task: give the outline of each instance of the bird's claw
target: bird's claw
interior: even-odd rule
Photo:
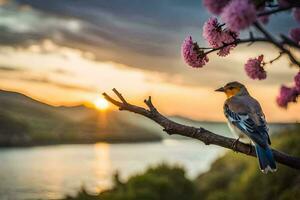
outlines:
[[[232,144],[232,148],[234,152],[237,152],[237,143],[238,143],[240,138],[236,139]]]

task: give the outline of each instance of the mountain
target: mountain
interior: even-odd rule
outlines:
[[[56,107],[42,103],[22,94],[8,91],[0,90],[0,146],[25,146],[51,144],[78,143],[91,143],[103,141],[110,142],[128,142],[149,141],[160,140],[161,136],[158,127],[153,128],[147,120],[139,117],[137,122],[137,118],[130,113],[112,111],[102,112],[80,105],[81,106],[65,107],[67,106]]]

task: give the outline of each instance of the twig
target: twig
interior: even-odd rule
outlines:
[[[118,97],[122,102],[124,104],[128,104],[121,94],[114,88],[112,89],[113,91]]]
[[[287,54],[290,60],[293,64],[298,66],[300,69],[300,63],[293,55],[289,50],[284,47],[283,43],[278,42],[268,31],[264,29],[264,28],[259,22],[255,22],[254,25],[256,28],[258,30],[265,36],[267,40],[279,49],[285,54]]]
[[[177,123],[167,118],[158,112],[152,103],[150,96],[145,102],[149,110],[144,108],[127,103],[121,94],[114,88],[114,93],[116,93],[118,97],[121,101],[117,101],[105,93],[102,94],[108,101],[120,108],[120,110],[125,110],[139,114],[144,116],[152,120],[160,125],[163,129],[163,130],[169,134],[177,134],[199,140],[203,142],[207,145],[212,144],[226,148],[231,149],[244,154],[252,156],[256,156],[255,152],[250,152],[248,148],[253,148],[253,147],[241,142],[237,142],[235,147],[232,145],[235,141],[235,139],[230,138],[219,135],[212,132],[203,128],[202,127],[198,128]],[[294,157],[273,149],[272,150],[276,161],[280,163],[295,169],[300,169],[300,158]]]
[[[258,13],[257,15],[258,17],[274,14],[280,12],[286,11],[291,9],[292,7],[293,9],[293,6],[290,6],[286,7],[280,7],[276,9],[265,11]]]
[[[225,44],[223,46],[216,48],[214,48],[204,53],[206,55],[210,54],[211,53],[222,49],[228,46],[241,44],[246,43],[262,42],[268,42],[270,41],[265,38],[255,38],[251,37],[247,39],[237,39],[233,42]]]
[[[267,62],[264,62],[263,65],[270,64],[271,64],[282,57],[283,53],[284,52],[279,52],[279,55],[273,59]]]

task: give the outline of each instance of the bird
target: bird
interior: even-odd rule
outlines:
[[[233,147],[236,148],[236,145],[240,138],[247,138],[252,144],[253,142],[255,148],[260,170],[264,173],[273,172],[277,170],[276,164],[271,148],[270,149],[271,142],[269,134],[269,129],[263,112],[259,102],[250,95],[246,87],[242,84],[236,81],[227,83],[225,86],[215,90],[217,92],[221,92],[225,93],[227,98],[224,104],[223,108],[224,114],[228,121],[228,125],[231,131],[238,136],[237,140],[233,143]]]

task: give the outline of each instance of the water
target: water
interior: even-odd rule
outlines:
[[[125,144],[113,144],[103,143],[84,145],[62,145],[38,147],[26,148],[18,148],[0,149],[0,200],[46,199],[55,199],[64,197],[65,194],[74,195],[83,186],[91,193],[99,192],[112,186],[112,176],[117,170],[124,181],[131,175],[142,172],[150,165],[155,165],[164,162],[172,164],[178,164],[186,168],[188,178],[194,178],[202,172],[207,171],[213,161],[226,152],[226,149],[212,145],[207,146],[200,142],[195,140],[184,140],[166,139],[161,142],[149,143]],[[214,132],[231,137],[227,126],[223,124],[206,124],[190,123],[198,127],[203,126]],[[288,127],[291,125],[273,124],[270,127],[271,133]]]
[[[216,158],[224,153],[224,149],[212,145],[206,146],[197,141],[189,140],[172,140],[168,139],[161,142],[149,143],[127,144],[114,144],[102,143],[86,145],[65,145],[25,148],[0,149],[0,200],[38,199],[54,199],[61,198],[67,194],[73,195],[83,186],[91,193],[98,192],[104,189],[111,187],[111,179],[116,170],[118,170],[122,179],[127,179],[130,175],[142,172],[149,165],[153,165],[164,162],[172,164],[178,164],[184,166],[187,171],[187,176],[191,178],[195,177],[200,173],[208,170],[210,165]]]

